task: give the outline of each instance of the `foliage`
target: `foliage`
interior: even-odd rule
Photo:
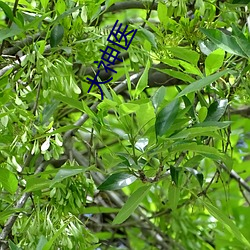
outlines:
[[[1,134],[0,151],[0,221],[1,225],[0,238],[1,249],[180,249],[250,249],[249,217],[250,193],[249,176],[250,118],[249,53],[249,1],[182,0],[160,1],[103,1],[62,0],[54,1],[16,0],[0,2],[0,87],[0,130]],[[107,39],[116,20],[128,26],[128,30],[137,29],[137,33],[127,51],[112,45],[122,53],[118,57],[122,60],[111,67],[118,72],[112,74],[112,82],[101,85],[105,97],[102,101],[100,90],[95,85],[88,94],[90,85],[87,78],[93,79],[97,71],[97,63],[108,43]],[[105,81],[111,77],[111,72],[101,68],[98,80]]]

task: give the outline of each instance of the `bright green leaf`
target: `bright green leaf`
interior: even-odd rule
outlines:
[[[5,189],[12,194],[14,194],[16,191],[18,187],[18,181],[16,177],[12,172],[7,169],[3,168],[0,168],[0,182]]]
[[[220,69],[223,64],[224,61],[225,51],[221,49],[218,49],[209,54],[205,61],[205,72],[207,76],[212,74],[218,70]]]
[[[196,66],[198,62],[200,56],[198,52],[188,49],[180,47],[172,47],[167,49],[176,57],[191,63],[192,65]]]
[[[148,83],[148,73],[150,65],[150,62],[149,59],[146,65],[145,69],[140,78],[137,84],[134,95],[136,99],[142,91],[147,87]]]

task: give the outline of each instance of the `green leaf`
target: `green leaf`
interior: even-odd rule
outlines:
[[[171,136],[170,139],[188,139],[193,138],[195,137],[204,135],[205,136],[207,132],[214,131],[220,128],[217,127],[193,127],[183,130],[176,134]]]
[[[15,209],[7,207],[5,211],[1,211],[0,214],[0,222],[3,223],[4,223],[6,219],[8,219],[9,216],[15,213],[22,212],[24,211],[23,207],[22,209],[18,208],[20,209]]]
[[[77,166],[75,167],[71,166],[67,166],[65,167],[60,169],[54,178],[51,183],[51,186],[55,184],[56,183],[60,182],[66,178],[68,178],[68,177],[76,175],[80,173],[85,172],[86,169],[82,167]]]
[[[159,2],[158,5],[157,9],[158,17],[161,23],[163,24],[167,24],[168,19],[167,12],[167,7],[165,3]]]
[[[80,210],[81,213],[84,214],[97,214],[110,213],[114,213],[119,212],[120,209],[111,207],[94,206],[89,206],[91,207],[82,207]]]
[[[221,31],[216,29],[208,29],[200,28],[201,32],[202,32],[213,42],[220,48],[232,54],[238,55],[242,57],[246,57],[246,55],[237,42],[236,38],[232,36],[229,36],[225,34]]]
[[[141,41],[142,42],[146,40],[150,42],[152,47],[155,48],[157,48],[157,44],[155,40],[155,36],[154,33],[153,33],[146,29],[142,28],[139,28],[137,32],[135,38],[136,36],[136,39]]]
[[[150,61],[148,60],[144,71],[139,80],[136,87],[134,95],[136,99],[142,91],[147,87],[148,83],[148,73],[150,65]]]
[[[136,209],[143,199],[147,194],[151,186],[149,185],[144,185],[136,190],[132,195],[130,195],[127,201],[121,209],[117,215],[112,223],[113,224],[120,224],[126,220],[134,211]]]
[[[156,93],[152,96],[151,100],[154,108],[156,111],[157,109],[160,105],[164,99],[166,92],[166,87],[162,86],[155,92]]]
[[[50,41],[50,43],[51,47],[55,47],[60,43],[63,38],[64,32],[64,27],[60,24],[59,24],[55,26],[54,27],[51,32]]]
[[[7,169],[3,168],[0,168],[0,182],[4,188],[5,189],[12,194],[14,194],[16,191],[18,187],[18,181],[16,177],[12,172]]]
[[[45,236],[43,235],[41,235],[37,246],[36,249],[37,250],[43,250],[43,248],[46,244],[48,242]]]
[[[201,79],[194,82],[189,85],[177,95],[177,98],[187,94],[193,92],[200,90],[210,84],[217,80],[224,75],[232,71],[228,70],[224,70],[220,72],[219,72]]]
[[[228,100],[226,99],[221,99],[223,100],[216,101],[209,106],[208,111],[207,118],[206,116],[205,122],[212,121],[219,121],[220,119],[224,114],[226,110],[228,104]]]
[[[21,29],[17,26],[15,25],[10,28],[4,29],[2,29],[0,31],[0,42],[7,38],[14,36],[16,36],[23,32],[23,29]]]
[[[205,122],[198,123],[192,126],[195,127],[217,127],[217,129],[220,129],[228,127],[228,126],[233,123],[230,121],[216,122],[218,121],[203,121]]]
[[[26,177],[26,187],[24,191],[25,192],[38,191],[43,190],[49,188],[51,184],[51,180],[46,179],[41,177],[38,178],[37,176]]]
[[[79,110],[83,112],[85,112],[84,108],[83,107],[82,102],[81,102],[77,100],[61,94],[56,92],[55,91],[53,97],[58,100],[69,105],[70,106]]]
[[[221,222],[226,229],[234,236],[239,240],[246,246],[249,248],[250,248],[250,243],[240,231],[233,221],[228,218],[223,212],[211,204],[200,199],[203,203],[210,214],[214,217],[220,222]]]
[[[176,183],[171,182],[168,190],[168,203],[170,208],[174,211],[177,209],[178,202],[180,197],[180,189],[174,184]]]
[[[207,115],[208,109],[204,106],[202,106],[198,112],[198,117],[200,122],[203,122],[205,119]]]
[[[178,113],[179,107],[179,103],[178,99],[174,99],[171,103],[169,103],[166,107],[162,109],[156,117],[155,126],[156,136],[161,136],[167,132],[174,122]]]
[[[137,178],[133,175],[124,172],[121,172],[113,174],[106,179],[98,188],[100,190],[117,190],[129,185],[134,182]]]
[[[204,181],[204,177],[202,173],[193,168],[186,167],[185,169],[193,175],[195,176],[199,183],[202,188],[202,186]]]
[[[49,2],[49,0],[40,0],[41,4],[44,9],[46,9]]]
[[[172,47],[167,49],[176,57],[191,63],[192,65],[196,66],[198,62],[200,55],[198,52],[188,49],[179,47]]]
[[[7,4],[2,1],[0,1],[0,8],[2,8],[6,16],[12,21],[14,21],[14,17],[13,13],[11,9]]]
[[[23,250],[20,248],[16,245],[10,240],[8,241],[10,249],[11,250]]]
[[[47,250],[51,249],[52,246],[54,242],[65,229],[68,225],[70,223],[68,222],[66,223],[67,222],[63,222],[65,223],[61,228],[55,232],[53,236],[45,245],[42,250]]]
[[[190,83],[194,81],[195,79],[187,74],[182,72],[171,69],[160,69],[156,68],[156,70],[164,73],[175,78],[179,79],[183,81],[189,82]]]
[[[175,168],[177,167],[170,166],[170,172],[171,178],[175,185],[178,186],[179,172],[182,170],[179,168]]]
[[[233,4],[241,4],[246,5],[250,3],[250,1],[248,0],[233,0],[232,3]]]
[[[135,112],[140,109],[140,105],[139,104],[131,103],[121,103],[123,104],[119,105],[120,113],[123,114],[123,113],[126,114],[130,114],[134,112]]]
[[[209,54],[205,61],[205,72],[207,76],[210,75],[220,69],[223,64],[224,61],[225,51],[221,49],[218,49]]]
[[[52,100],[49,104],[45,104],[44,107],[42,114],[42,124],[46,124],[50,119],[53,115],[56,109],[58,108],[59,102],[55,100]]]

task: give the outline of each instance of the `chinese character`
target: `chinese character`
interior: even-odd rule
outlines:
[[[117,20],[107,40],[113,44],[117,45],[117,46],[126,50],[128,49],[137,31],[137,29],[133,30],[129,32],[125,33],[127,29],[128,25],[127,24],[123,32],[120,30],[122,25],[121,23],[116,31],[114,31],[114,30],[118,22],[118,20]],[[100,49],[103,53],[101,59],[102,59],[98,65],[98,69],[100,68],[101,64],[103,66],[107,74],[108,70],[109,70],[115,73],[117,73],[118,72],[108,66],[113,65],[114,67],[116,60],[117,60],[121,62],[123,61],[118,57],[120,53],[119,51],[109,46],[107,46],[105,50],[106,51],[104,51]],[[98,71],[94,79],[87,78],[90,82],[91,80],[91,85],[88,91],[88,94],[94,85],[96,85],[99,89],[101,93],[101,98],[103,101],[103,92],[101,86],[100,88],[100,84],[102,84],[110,82],[113,78],[113,77],[103,82],[98,82],[97,78],[100,72],[100,70],[98,70]],[[120,43],[122,38],[124,38],[124,40],[125,46],[118,44],[119,43]],[[112,41],[111,39],[111,35],[115,36],[116,42]],[[129,41],[127,35],[129,35],[132,34],[132,36]],[[105,65],[103,61],[107,62],[109,64]],[[98,63],[98,61],[94,61],[94,63]],[[119,34],[119,39],[118,37]]]
[[[124,33],[126,32],[128,25],[126,25],[125,29],[122,31],[120,30],[122,25],[121,23],[116,31],[114,31],[114,30],[118,22],[118,20],[117,20],[114,26],[111,31],[110,35],[108,37],[107,41],[108,41],[118,46],[119,47],[124,49],[127,50],[131,43],[137,31],[137,29],[129,31],[131,32]],[[124,38],[125,44],[125,46],[120,45],[119,43],[121,42],[122,38]],[[111,37],[112,34],[115,37],[116,41],[117,42],[115,42],[110,39]],[[128,40],[127,36],[132,33],[134,33],[133,34],[129,41]],[[120,35],[120,38],[118,38],[118,35]]]
[[[103,100],[103,91],[100,86],[100,84],[104,84],[109,82],[114,78],[112,77],[109,79],[103,82],[98,82],[97,78],[100,72],[100,71],[99,69],[97,73],[94,78],[94,79],[87,78],[87,80],[91,81],[92,83],[88,91],[88,93],[89,93],[93,86],[94,85],[96,85],[99,89],[101,93],[101,100]]]
[[[108,65],[105,65],[103,61],[99,61],[101,62],[98,65],[98,69],[101,65],[102,64],[107,74],[107,70],[109,70],[115,73],[117,73],[118,72],[113,69],[107,66],[110,66],[111,64],[114,65],[116,60],[120,61],[121,62],[123,61],[117,56],[121,53],[119,51],[109,46],[107,46],[105,50],[106,51],[104,51],[100,49],[103,53],[102,57],[100,58],[103,60],[109,63]],[[98,61],[94,61],[94,63],[98,63]],[[116,52],[114,56],[113,53],[113,52]],[[108,50],[111,50],[111,52],[108,52]],[[108,57],[105,56],[108,55]]]

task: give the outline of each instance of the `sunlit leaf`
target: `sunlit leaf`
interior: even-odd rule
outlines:
[[[7,169],[3,168],[0,168],[0,182],[5,189],[12,194],[14,194],[16,191],[18,187],[18,181],[16,177],[12,172]]]
[[[135,97],[139,97],[137,96],[147,87],[148,83],[148,71],[150,66],[150,62],[148,59],[148,61],[144,70],[144,71],[141,76],[137,84],[135,92]]]
[[[210,75],[220,69],[223,64],[225,54],[224,50],[220,49],[218,49],[209,54],[205,61],[205,69],[206,75]]]

